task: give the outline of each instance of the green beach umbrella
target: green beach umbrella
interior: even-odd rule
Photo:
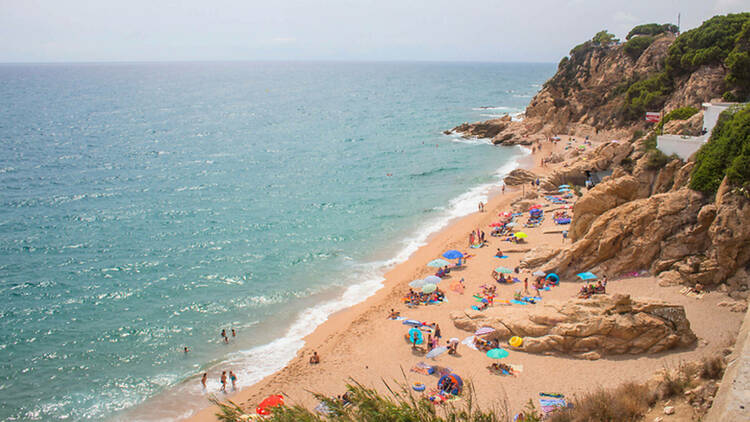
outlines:
[[[505,267],[498,267],[494,270],[499,273],[508,274],[513,273],[513,270],[510,269]]]
[[[449,266],[450,264],[451,263],[442,259],[437,259],[430,261],[427,265],[427,266],[432,267],[440,267]]]
[[[510,355],[509,354],[507,350],[500,348],[490,349],[486,354],[487,356],[494,359],[501,359],[506,357]]]

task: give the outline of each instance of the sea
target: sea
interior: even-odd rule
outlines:
[[[209,63],[0,64],[0,420],[179,420],[206,405],[198,378],[208,371],[210,392],[218,390],[219,371],[232,369],[245,387],[282,368],[305,343],[301,340],[333,313],[365,300],[382,286],[384,271],[403,261],[452,220],[475,211],[528,152],[520,147],[494,147],[487,139],[466,139],[441,132],[459,124],[511,114],[515,119],[555,70],[555,64],[513,63],[221,62]],[[223,328],[231,334],[227,345],[219,334]]]

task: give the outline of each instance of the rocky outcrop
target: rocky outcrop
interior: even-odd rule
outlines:
[[[700,136],[703,125],[703,110],[685,120],[673,120],[666,123],[663,128],[663,134],[673,134],[691,136]]]
[[[593,221],[583,236],[542,268],[546,270],[553,270],[566,275],[583,270],[595,270],[604,273],[619,274],[636,270],[649,269],[662,260],[678,260],[688,254],[696,245],[685,242],[698,239],[697,231],[698,212],[705,203],[705,199],[702,194],[686,189],[657,195],[628,202],[605,212]]]
[[[686,76],[677,79],[674,83],[676,89],[669,97],[663,108],[665,112],[684,106],[691,106],[700,107],[702,102],[709,101],[714,98],[720,98],[725,90],[724,81],[726,74],[726,69],[721,65],[715,65],[713,66],[703,66]]]
[[[556,191],[559,185],[563,184],[584,185],[586,178],[586,171],[598,172],[609,169],[620,162],[631,153],[633,147],[630,143],[622,142],[608,142],[598,146],[592,150],[586,152],[571,163],[555,169],[541,182],[541,187],[546,190],[551,191]]]
[[[455,326],[460,329],[473,331],[482,326],[489,326],[497,330],[490,335],[499,340],[505,340],[513,336],[523,337],[523,343],[520,350],[532,353],[542,353],[555,352],[583,358],[593,359],[610,355],[659,353],[676,348],[692,346],[697,339],[691,329],[683,307],[654,300],[635,301],[627,295],[602,295],[586,299],[575,299],[562,303],[552,303],[542,306],[538,305],[532,311],[515,307],[491,308],[483,312],[471,311],[451,313],[451,317]]]
[[[594,187],[575,203],[573,210],[574,219],[571,224],[569,234],[573,241],[577,240],[587,233],[590,226],[599,216],[612,209],[620,205],[638,198],[639,188],[639,183],[632,175],[626,175],[618,178],[612,178]]]
[[[547,262],[559,253],[561,249],[555,249],[542,246],[533,249],[526,254],[521,260],[519,266],[522,268],[534,268],[543,264]]]
[[[464,123],[444,133],[448,134],[453,133],[458,133],[465,137],[472,137],[492,139],[502,131],[509,126],[511,122],[511,118],[508,114],[500,118],[485,121],[470,123]]]
[[[515,186],[520,185],[534,181],[539,177],[536,174],[530,171],[523,169],[515,169],[508,174],[504,179],[504,183],[509,186]]]

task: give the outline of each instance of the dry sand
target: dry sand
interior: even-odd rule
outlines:
[[[362,303],[333,315],[305,340],[306,345],[284,369],[235,394],[218,396],[221,400],[230,399],[251,411],[268,394],[284,393],[288,403],[299,403],[311,408],[317,404],[310,391],[331,395],[343,394],[347,380],[353,379],[365,385],[384,391],[383,381],[404,382],[402,370],[408,383],[421,382],[430,387],[436,386],[437,378],[410,372],[410,368],[420,361],[447,367],[473,383],[480,403],[485,407],[507,399],[512,411],[519,411],[530,398],[538,405],[538,393],[542,391],[560,392],[570,395],[590,390],[600,386],[611,387],[628,380],[644,381],[664,366],[676,366],[680,360],[692,360],[717,353],[733,341],[741,323],[742,315],[716,305],[727,297],[715,291],[698,300],[679,294],[679,287],[660,287],[653,277],[611,280],[607,293],[626,293],[637,297],[650,297],[685,306],[692,329],[700,340],[695,348],[656,355],[628,355],[589,361],[560,356],[543,356],[514,351],[503,362],[523,365],[523,372],[517,377],[492,375],[486,368],[492,361],[482,353],[460,345],[456,356],[444,354],[433,360],[426,360],[421,353],[413,351],[403,337],[409,327],[386,317],[392,308],[409,318],[438,323],[442,329],[443,344],[451,337],[464,338],[472,334],[453,327],[449,314],[453,311],[460,311],[477,304],[472,295],[478,293],[480,285],[494,283],[490,272],[497,266],[516,267],[525,253],[513,251],[544,245],[559,247],[564,242],[560,233],[542,233],[561,230],[547,214],[542,227],[523,229],[529,236],[525,245],[512,245],[489,235],[489,224],[498,220],[497,213],[509,210],[511,201],[520,196],[520,189],[509,190],[490,199],[484,213],[475,213],[459,220],[434,236],[405,262],[395,267],[385,275],[384,288]],[[401,301],[411,280],[432,274],[435,270],[424,265],[450,248],[475,254],[462,270],[455,270],[439,285],[446,293],[447,303],[408,309]],[[543,293],[543,302],[568,300],[577,293],[581,283],[564,279],[560,286]],[[546,143],[526,167],[543,175],[554,167],[538,167],[541,157],[564,147],[568,139],[564,138],[556,147]],[[489,246],[478,249],[468,249],[468,234],[477,227],[488,233]],[[516,289],[523,289],[523,284],[498,285],[498,299],[510,299]],[[215,421],[216,407],[208,407],[192,417],[191,421]],[[465,280],[466,289],[463,296],[447,289],[451,282],[461,278]],[[309,365],[308,359],[314,349],[322,356],[320,365]],[[510,258],[500,259],[494,257],[498,247]],[[519,278],[531,277],[527,270]],[[551,204],[546,211],[557,208]]]

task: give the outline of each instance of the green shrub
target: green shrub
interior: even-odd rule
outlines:
[[[681,107],[673,110],[668,113],[663,117],[655,128],[660,134],[665,124],[672,120],[685,120],[691,117],[700,110],[690,106],[685,107]]]
[[[642,143],[642,150],[644,151],[648,151],[654,149],[656,149],[657,145],[657,136],[655,132],[652,132],[649,136],[649,137],[643,140]]]
[[[623,51],[635,60],[639,58],[643,52],[652,44],[655,38],[651,36],[638,36],[640,37],[633,38],[626,42],[623,46]]]
[[[671,81],[664,72],[660,72],[644,80],[636,82],[628,88],[625,94],[625,103],[623,107],[623,114],[626,120],[636,120],[644,118],[645,112],[657,110],[661,109],[666,100],[667,96],[672,90]]]
[[[729,181],[733,186],[744,187],[750,186],[750,105],[742,107],[733,107],[721,113],[709,141],[700,148],[696,157],[696,164],[691,175],[690,188],[705,193],[715,193],[724,177],[728,176]]]
[[[678,27],[673,24],[663,24],[652,23],[646,24],[639,25],[633,28],[626,36],[626,40],[630,40],[633,36],[638,35],[652,36],[668,32],[674,33],[678,33]]]
[[[641,138],[645,134],[644,131],[640,130],[636,130],[633,134],[629,142],[632,143]]]
[[[743,26],[742,30],[736,40],[734,48],[727,57],[725,64],[728,70],[728,73],[725,79],[727,83],[735,92],[728,91],[725,96],[731,95],[731,100],[738,101],[744,101],[750,98],[750,19],[748,19]]]
[[[716,16],[706,21],[699,27],[681,34],[669,48],[666,60],[666,70],[670,77],[690,73],[703,65],[722,64],[733,49],[738,36],[743,29],[743,25],[750,19],[750,13],[741,13]]]
[[[648,158],[646,164],[646,168],[650,170],[657,170],[663,167],[673,159],[658,149],[654,148],[648,152]]]

